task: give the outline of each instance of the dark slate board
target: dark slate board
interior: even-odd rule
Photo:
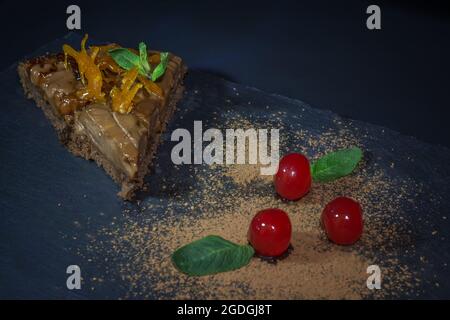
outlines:
[[[66,266],[79,263],[91,235],[122,216],[122,210],[136,205],[121,201],[116,195],[118,188],[104,172],[93,163],[74,157],[59,144],[49,122],[31,100],[25,99],[16,74],[16,64],[0,73],[0,90],[2,115],[0,119],[0,155],[1,159],[0,186],[0,298],[123,298],[126,286],[117,281],[108,282],[96,290],[90,290],[90,285],[84,285],[82,290],[69,291],[66,287]],[[424,280],[419,298],[450,298],[450,280],[448,267],[450,252],[449,236],[450,224],[449,219],[443,220],[442,215],[448,215],[449,197],[450,151],[442,147],[430,145],[387,129],[356,121],[341,119],[346,123],[350,123],[353,129],[365,133],[362,143],[372,156],[382,159],[379,165],[387,167],[395,159],[396,167],[390,171],[396,177],[411,177],[423,183],[425,191],[417,199],[417,209],[407,213],[413,222],[424,217],[415,227],[417,255],[427,256],[429,262],[422,273]],[[292,127],[304,127],[319,135],[325,128],[335,126],[336,114],[312,108],[300,101],[265,93],[255,89],[228,82],[208,74],[191,70],[186,79],[186,93],[179,107],[184,111],[176,115],[167,132],[179,127],[191,128],[193,120],[211,120],[212,112],[233,109],[228,117],[238,114],[262,118],[267,117],[263,107],[270,104],[272,111],[286,112],[285,122]],[[156,170],[150,178],[157,181],[170,169],[170,151],[172,144],[167,133],[158,155]],[[81,37],[71,34],[65,37],[43,47],[29,56],[34,56],[49,51],[58,51],[64,42],[78,46]],[[86,278],[101,273],[105,266],[92,264],[82,270]],[[142,195],[142,201],[159,202],[162,194],[157,189],[152,193]],[[440,237],[431,236],[432,231],[437,231]],[[302,118],[295,117],[302,109]],[[183,176],[175,178],[182,182]],[[439,282],[439,287],[434,286],[434,282]],[[435,202],[430,198],[441,198]],[[420,266],[410,265],[413,269]]]

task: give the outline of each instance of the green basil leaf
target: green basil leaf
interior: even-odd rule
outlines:
[[[144,42],[140,42],[139,45],[139,51],[140,57],[139,55],[140,60],[140,64],[146,74],[150,74],[150,70],[151,70],[148,60],[147,53],[147,48]]]
[[[338,151],[327,154],[311,164],[311,170],[312,176],[314,181],[321,182],[327,182],[335,180],[347,175],[351,173],[356,167],[359,162],[362,158],[363,153],[361,149],[357,147],[352,148],[339,150]]]
[[[165,73],[166,68],[168,61],[168,52],[161,52],[160,55],[160,62],[155,68],[152,73],[151,78],[152,81],[154,82]]]
[[[109,54],[117,64],[121,67],[126,70],[129,70],[135,67],[139,67],[137,68],[140,69],[140,60],[139,56],[138,56],[129,50],[125,48],[116,48],[108,51]]]
[[[172,261],[176,268],[189,275],[199,276],[234,270],[247,265],[254,254],[253,248],[249,245],[240,245],[233,243],[218,236],[212,235],[197,240],[178,249],[172,254]]]

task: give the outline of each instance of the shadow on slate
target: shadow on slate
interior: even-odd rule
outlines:
[[[0,88],[2,116],[0,120],[0,211],[0,298],[62,298],[66,299],[119,298],[125,295],[129,285],[111,275],[102,286],[93,290],[89,279],[105,272],[109,262],[91,264],[83,259],[91,238],[102,228],[121,223],[124,209],[136,210],[138,204],[121,201],[116,195],[118,187],[95,163],[74,157],[59,144],[53,129],[42,112],[32,101],[25,98],[17,76],[15,64],[0,73]],[[423,268],[420,298],[450,298],[450,280],[448,266],[450,261],[449,220],[441,218],[449,212],[450,200],[448,183],[450,175],[450,150],[442,147],[430,145],[381,127],[341,118],[361,140],[369,162],[374,161],[394,177],[405,178],[411,177],[424,185],[423,193],[419,195],[413,209],[405,209],[413,224],[417,257],[400,256],[413,271]],[[202,120],[204,127],[220,126],[220,122],[239,114],[263,123],[271,120],[264,107],[269,104],[272,111],[286,112],[283,121],[286,130],[306,129],[318,135],[338,124],[334,121],[338,116],[330,112],[312,108],[300,101],[267,94],[256,89],[232,83],[203,72],[190,70],[185,80],[186,93],[173,120],[163,138],[153,172],[147,179],[151,190],[139,193],[139,199],[149,204],[156,203],[161,209],[154,218],[164,214],[164,204],[171,196],[171,192],[182,193],[193,181],[187,165],[175,170],[170,159],[170,151],[175,142],[170,142],[170,132],[179,126],[193,131],[193,120]],[[70,291],[66,287],[66,267],[73,264],[82,266],[83,285],[81,290]],[[59,50],[64,42],[78,48],[81,37],[72,33],[37,50],[29,57]],[[174,190],[160,190],[161,180],[175,182]],[[427,256],[429,263],[423,267],[416,258],[421,255]],[[388,168],[394,160],[396,164],[395,168]],[[436,230],[439,236],[430,236]],[[301,117],[296,116],[302,108]],[[219,117],[213,117],[214,111]]]

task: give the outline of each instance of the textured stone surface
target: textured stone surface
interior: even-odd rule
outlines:
[[[137,204],[124,203],[116,195],[118,188],[104,172],[93,163],[74,157],[60,145],[50,124],[32,101],[25,99],[14,65],[0,73],[1,116],[0,121],[0,229],[0,298],[115,298],[123,296],[124,287],[112,280],[100,290],[91,290],[88,283],[79,291],[66,290],[66,266],[73,264],[83,264],[82,256],[91,236],[99,229],[120,218],[124,209],[133,209]],[[312,108],[302,102],[275,95],[270,95],[255,89],[228,82],[207,74],[191,70],[186,79],[186,94],[180,106],[180,111],[168,129],[169,133],[177,127],[193,128],[193,120],[202,120],[210,126],[214,126],[213,112],[220,114],[225,110],[229,111],[218,119],[226,119],[238,114],[263,120],[270,117],[264,108],[269,105],[272,111],[283,111],[286,130],[304,128],[319,135],[329,128],[345,124],[360,140],[370,159],[376,159],[379,166],[389,171],[392,176],[407,179],[412,178],[423,185],[422,192],[416,200],[414,209],[406,213],[415,224],[416,256],[425,255],[428,261],[425,267],[412,258],[408,264],[411,269],[421,269],[421,277],[430,281],[424,281],[420,296],[424,298],[450,298],[450,281],[448,265],[450,261],[450,220],[441,218],[449,214],[449,204],[450,150],[428,144],[381,127],[341,118],[332,113]],[[141,200],[148,202],[158,202],[164,195],[157,185],[163,175],[184,174],[171,170],[170,153],[173,143],[167,133],[158,155],[156,171],[148,179],[156,188],[141,195]],[[79,36],[69,36],[43,47],[34,54],[58,50],[62,43],[68,42],[78,46]],[[83,276],[91,277],[101,270],[101,265],[82,268]],[[179,180],[186,184],[190,183],[186,177],[180,176]],[[389,167],[395,161],[395,168]],[[401,258],[408,260],[408,255]]]

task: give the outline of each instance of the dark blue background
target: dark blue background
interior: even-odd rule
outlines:
[[[115,195],[120,189],[95,163],[71,155],[57,140],[52,126],[32,100],[26,99],[19,83],[15,64],[0,73],[0,127],[0,298],[124,298],[129,292],[131,283],[122,277],[121,266],[134,262],[137,251],[132,248],[117,251],[114,247],[114,235],[105,234],[113,225],[125,232],[130,222],[149,226],[166,215],[170,202],[180,216],[199,212],[183,205],[188,197],[197,206],[197,196],[186,191],[206,188],[197,181],[205,181],[213,172],[198,172],[192,165],[176,169],[170,159],[170,151],[175,144],[168,139],[175,128],[191,128],[193,121],[200,119],[209,127],[220,127],[239,116],[270,126],[275,111],[282,123],[285,137],[290,137],[284,144],[281,154],[309,144],[303,139],[289,133],[303,131],[311,133],[313,141],[331,131],[339,136],[344,128],[350,137],[358,137],[359,144],[364,151],[368,171],[382,169],[395,183],[392,190],[405,188],[414,182],[411,197],[406,198],[386,224],[401,224],[401,228],[397,230],[398,240],[388,241],[391,253],[411,270],[418,271],[420,287],[402,294],[392,294],[396,298],[448,298],[450,294],[450,244],[449,240],[450,220],[446,218],[450,201],[449,179],[450,175],[450,149],[427,144],[385,128],[358,121],[343,119],[330,112],[311,107],[300,101],[277,95],[272,95],[192,69],[185,79],[186,90],[160,146],[153,170],[147,177],[150,189],[139,194],[139,202],[124,202]],[[56,51],[65,43],[75,46],[81,42],[81,36],[71,33],[31,53],[30,57]],[[66,288],[66,267],[72,264],[80,265],[83,277],[82,289],[71,291]],[[227,192],[268,193],[274,192],[270,185],[240,189],[228,184]],[[145,290],[135,292],[137,298],[171,298],[144,286]],[[306,154],[314,160],[321,152],[321,146],[316,146]],[[160,274],[156,273],[148,279],[151,284],[160,281]],[[390,257],[380,252],[380,262]],[[372,201],[380,202],[376,194],[369,197]],[[161,251],[149,246],[152,255]],[[101,283],[94,281],[94,277],[105,279]],[[405,231],[410,235],[404,240]],[[414,251],[407,249],[413,244]]]
[[[0,70],[18,60],[21,56],[50,41],[67,33],[65,11],[69,4],[76,3],[82,7],[82,33],[87,32],[97,39],[109,39],[128,46],[135,46],[142,40],[155,47],[170,50],[182,56],[190,67],[210,71],[237,82],[302,100],[320,108],[332,110],[342,115],[389,127],[432,143],[450,146],[450,128],[447,124],[450,62],[450,23],[448,7],[443,1],[344,1],[220,1],[36,1],[32,3],[17,1],[1,1],[2,18],[0,24],[2,47]],[[366,7],[372,3],[380,4],[382,12],[382,31],[369,31],[366,27]]]

